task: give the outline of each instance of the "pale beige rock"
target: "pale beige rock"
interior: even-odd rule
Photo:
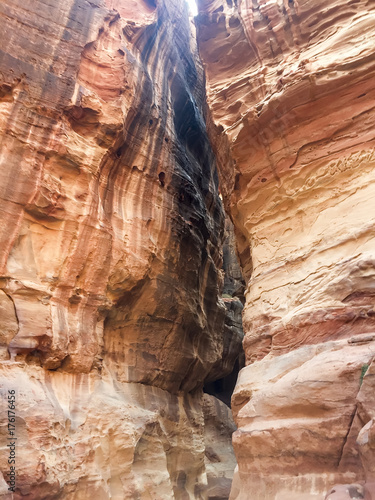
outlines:
[[[197,499],[205,489],[207,484],[204,460],[204,421],[199,397],[187,395],[175,396],[163,390],[139,384],[122,384],[112,378],[105,368],[100,378],[97,374],[71,374],[46,371],[39,367],[33,367],[20,363],[3,362],[1,369],[1,392],[16,389],[16,413],[18,489],[23,498],[41,499],[62,497],[67,499],[150,499],[182,498],[188,494]],[[6,464],[7,453],[1,452],[0,465],[2,471],[9,470]],[[7,433],[3,427],[2,442]],[[19,494],[13,498],[22,498]]]
[[[348,485],[336,485],[333,487],[325,498],[327,500],[341,500],[360,499],[371,500],[372,497],[370,495],[363,485],[359,484],[352,484]]]
[[[355,441],[361,427],[356,418],[356,398],[360,389],[362,368],[375,355],[375,343],[348,345],[347,341],[336,341],[313,346],[305,346],[276,358],[259,361],[247,366],[241,371],[232,401],[232,407],[238,429],[234,435],[233,442],[238,463],[241,486],[236,498],[243,500],[249,497],[255,500],[290,495],[304,495],[308,498],[319,498],[332,484],[342,481],[350,482],[354,479],[364,479]]]
[[[361,375],[362,379],[362,383],[361,388],[357,397],[358,407],[358,412],[361,419],[364,424],[368,423],[370,420],[375,418],[375,395],[374,391],[375,379],[375,363],[373,360],[371,364],[367,364],[363,366]],[[375,333],[373,337],[375,341]]]
[[[375,422],[373,418],[362,428],[358,436],[357,442],[359,446],[362,461],[366,475],[366,479],[369,484],[375,485]]]
[[[1,395],[16,389],[16,413],[18,492],[13,498],[45,499],[62,497],[68,500],[95,498],[101,499],[152,499],[215,498],[218,493],[228,498],[235,460],[231,443],[231,432],[235,429],[228,407],[211,396],[182,394],[174,395],[160,389],[144,385],[118,382],[104,364],[102,373],[78,374],[47,371],[40,367],[6,361],[1,363]],[[7,453],[2,452],[0,459],[0,470],[7,471]],[[3,443],[7,436],[7,429],[2,426],[1,437]],[[3,400],[1,412],[7,411]]]

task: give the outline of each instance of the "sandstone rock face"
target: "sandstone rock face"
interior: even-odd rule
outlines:
[[[224,215],[219,195],[215,161],[205,127],[205,97],[204,80],[185,3],[181,0],[69,0],[62,2],[7,0],[0,3],[1,34],[0,65],[0,124],[1,144],[0,167],[0,324],[2,419],[6,411],[7,390],[16,390],[17,434],[17,489],[12,498],[35,499],[202,499],[207,497],[202,385],[205,379],[223,374],[217,368],[228,343],[224,333],[225,305],[220,298]],[[0,466],[4,479],[8,470],[5,444],[8,430],[3,419]],[[4,480],[0,480],[2,498],[11,498]],[[210,473],[210,489],[215,487],[214,473]],[[211,441],[215,433],[213,425],[209,432]]]
[[[205,426],[205,458],[208,486],[207,498],[214,500],[226,500],[229,498],[234,471],[236,466],[236,462],[233,451],[231,439],[232,434],[236,429],[230,410],[227,405],[211,395],[204,394],[203,407]]]
[[[217,193],[213,155],[205,132],[202,111],[204,96],[201,70],[196,65],[189,45],[193,43],[182,2],[172,2],[157,8],[150,2],[121,2],[117,4],[76,2],[53,7],[37,2],[25,13],[21,2],[1,3],[6,16],[1,67],[4,82],[1,110],[3,140],[2,225],[2,286],[5,294],[13,301],[19,329],[10,341],[10,352],[37,357],[46,368],[85,372],[100,364],[104,352],[122,380],[149,383],[173,390],[192,389],[200,382],[221,354],[217,339],[225,309],[217,301],[223,216]],[[202,344],[211,342],[219,348],[207,349]],[[6,36],[17,29],[17,37]]]
[[[221,171],[221,190],[235,226],[239,254],[247,283],[244,314],[245,352],[248,366],[241,374],[234,398],[238,429],[234,441],[240,471],[231,498],[268,500],[322,498],[336,482],[355,483],[372,475],[371,421],[374,407],[373,395],[358,395],[363,366],[370,364],[374,354],[373,340],[357,344],[354,338],[375,332],[374,289],[375,278],[374,227],[374,88],[375,60],[373,52],[374,22],[374,4],[365,2],[346,2],[259,0],[200,0],[198,42],[207,76],[208,99],[213,121],[212,129],[222,134],[216,139],[216,149]],[[369,394],[373,394],[374,382],[368,378]],[[360,430],[366,423],[370,426],[358,436]]]
[[[13,498],[41,499],[61,498],[86,500],[90,498],[105,499],[187,498],[203,498],[207,483],[205,467],[204,421],[199,398],[188,395],[173,395],[158,388],[141,384],[123,383],[113,379],[110,373],[103,370],[101,377],[92,371],[88,374],[76,374],[50,371],[20,363],[3,364],[1,369],[2,391],[16,389],[16,412],[18,491]],[[5,477],[7,455],[2,451],[1,467]],[[4,485],[2,499],[12,498],[7,495]],[[2,433],[2,443],[6,438],[6,428]]]
[[[357,408],[360,395],[363,369],[375,355],[375,342],[349,344],[345,339],[317,345],[307,345],[284,355],[255,362],[241,371],[232,401],[232,409],[239,429],[234,435],[233,442],[239,466],[239,474],[242,486],[238,498],[260,498],[322,498],[322,494],[329,486],[341,481],[347,483],[365,479],[356,440],[365,420]],[[370,457],[366,462],[372,463]]]

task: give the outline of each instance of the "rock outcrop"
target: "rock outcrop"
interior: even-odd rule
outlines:
[[[68,0],[59,2],[7,0],[1,2],[0,97],[1,170],[0,198],[0,324],[2,417],[1,498],[85,500],[92,499],[200,499],[212,497],[209,491],[228,490],[229,467],[211,465],[207,480],[205,430],[211,442],[223,443],[219,451],[207,452],[219,464],[222,455],[229,458],[228,435],[234,428],[227,411],[214,416],[221,403],[215,402],[203,413],[203,381],[221,376],[221,359],[230,342],[224,330],[225,306],[221,298],[224,215],[219,195],[215,159],[207,136],[204,80],[186,4],[181,0]],[[14,495],[8,491],[6,400],[8,391],[16,391],[16,489]]]
[[[373,377],[363,373],[375,355],[374,285],[375,281],[374,227],[374,91],[375,59],[373,49],[375,11],[372,2],[336,2],[289,0],[199,0],[198,43],[207,76],[208,101],[213,121],[211,130],[220,167],[221,191],[235,226],[238,250],[247,284],[244,320],[246,367],[241,373],[233,401],[238,428],[234,441],[239,467],[231,498],[258,500],[323,498],[335,483],[350,484],[373,479]],[[366,396],[360,396],[367,384],[371,387]]]

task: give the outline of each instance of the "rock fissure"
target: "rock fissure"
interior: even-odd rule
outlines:
[[[357,413],[357,405],[355,405],[349,424],[347,433],[344,439],[343,444],[341,450],[339,454],[339,459],[337,465],[338,469],[339,468],[342,460],[343,460],[344,452],[345,447],[348,441],[349,436],[352,429],[353,423]]]

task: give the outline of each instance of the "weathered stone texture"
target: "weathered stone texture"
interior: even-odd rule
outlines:
[[[2,103],[2,239],[3,290],[13,300],[20,328],[10,343],[11,353],[38,356],[45,367],[84,372],[99,364],[104,351],[117,368],[127,365],[118,376],[125,381],[140,381],[170,389],[193,388],[203,380],[210,367],[220,357],[219,334],[225,309],[217,303],[223,214],[218,196],[214,159],[205,131],[203,116],[204,93],[202,74],[190,49],[193,41],[182,2],[162,3],[158,9],[149,2],[140,2],[137,8],[132,3],[120,2],[123,8],[110,10],[111,5],[71,1],[63,5],[34,2],[26,12],[18,2],[2,3],[4,23],[1,66],[4,96]],[[6,35],[17,30],[17,38]]]
[[[236,465],[231,439],[232,434],[236,429],[229,407],[214,397],[205,393],[203,403],[203,409],[205,424],[205,461],[207,474],[208,488],[207,496],[209,500],[227,500],[229,497],[234,472]]]
[[[354,445],[359,431],[371,418],[373,399],[370,395],[366,416],[354,410],[363,403],[357,396],[362,365],[369,364],[374,354],[374,340],[348,347],[347,339],[373,333],[375,329],[374,294],[375,273],[374,202],[374,124],[375,60],[373,48],[375,5],[371,2],[325,2],[321,0],[241,0],[199,0],[200,14],[198,20],[198,43],[207,76],[207,92],[213,123],[211,129],[221,170],[221,191],[235,226],[239,254],[247,285],[243,320],[245,336],[244,345],[247,362],[234,396],[235,402],[243,397],[244,405],[235,418],[239,427],[234,440],[240,470],[232,494],[233,498],[271,500],[321,498],[335,482],[364,480],[369,464],[362,468],[358,450],[362,448],[362,458],[367,464],[371,445]],[[285,370],[268,384],[268,371],[280,365]],[[313,365],[304,361],[305,352],[315,352]],[[317,390],[323,382],[330,385],[313,394],[311,384]],[[342,454],[339,448],[347,434],[348,440]],[[338,371],[326,372],[330,362]],[[336,403],[327,408],[326,397]],[[296,383],[305,375],[306,383]],[[232,157],[232,163],[222,160]]]
[[[227,344],[224,332],[225,305],[220,298],[222,283],[222,244],[224,233],[224,219],[214,158],[205,127],[205,87],[186,4],[179,0],[97,0],[35,1],[7,0],[0,2],[0,136],[0,304],[1,390],[4,398],[8,389],[17,389],[17,429],[19,440],[17,491],[14,498],[45,499],[128,499],[207,498],[207,483],[202,402],[202,383],[219,363]],[[0,469],[6,475],[6,453],[1,452]],[[2,481],[2,498],[8,498]],[[3,420],[2,436],[7,435]]]

